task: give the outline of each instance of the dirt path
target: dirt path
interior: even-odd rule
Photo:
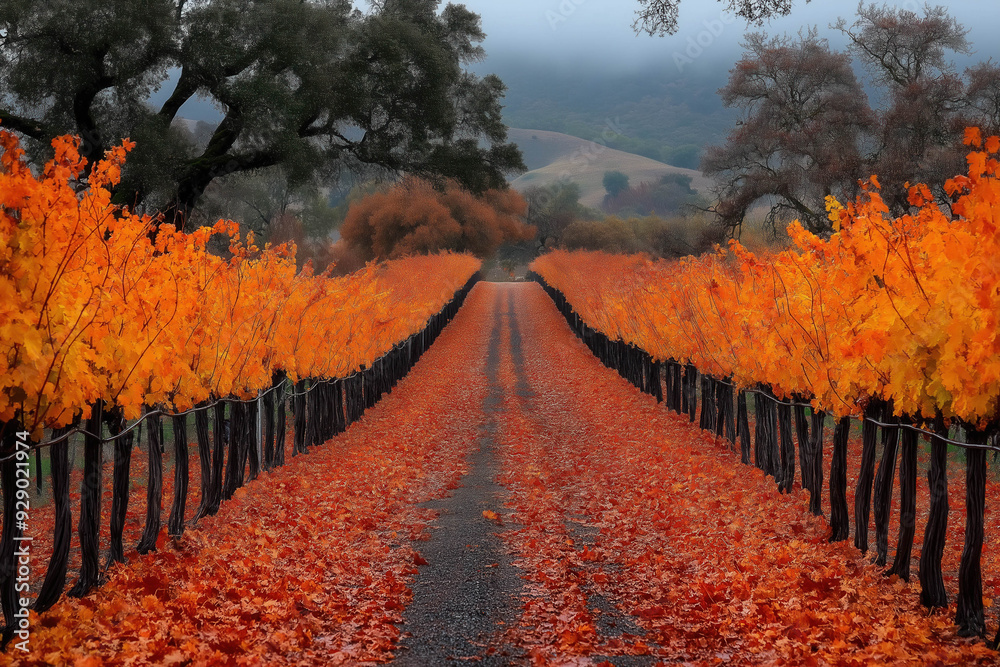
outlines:
[[[420,550],[427,560],[414,584],[414,599],[404,616],[404,636],[396,665],[453,664],[473,660],[489,665],[527,664],[532,658],[545,659],[544,647],[535,644],[532,633],[546,629],[550,620],[524,617],[521,598],[540,600],[529,583],[535,575],[533,562],[521,559],[517,569],[510,564],[525,536],[540,531],[586,547],[596,545],[597,531],[585,515],[566,507],[552,508],[551,516],[524,518],[530,525],[511,523],[522,520],[507,488],[496,481],[511,479],[510,465],[519,465],[510,455],[512,435],[524,441],[529,434],[521,430],[523,415],[542,415],[533,384],[539,381],[538,370],[526,368],[523,328],[527,329],[532,356],[537,356],[538,339],[537,300],[525,302],[526,295],[539,293],[535,285],[481,284],[476,303],[490,304],[485,316],[489,318],[491,333],[485,370],[489,392],[483,403],[484,423],[477,449],[469,456],[469,471],[451,497],[428,505],[442,513],[434,523],[431,540]],[[643,631],[596,587],[571,584],[562,593],[578,591],[580,610],[570,612],[576,620],[592,620],[594,641],[578,643],[577,649],[587,649],[587,660],[621,665],[652,665],[653,658],[628,654],[647,651],[636,639]],[[530,420],[530,437],[541,439],[562,436],[543,416]],[[551,452],[539,452],[531,467],[552,467]],[[557,617],[567,614],[567,599],[553,601],[552,612]],[[545,644],[545,634],[537,636]]]
[[[413,586],[414,597],[404,616],[401,650],[394,664],[408,666],[438,665],[475,660],[482,665],[507,665],[517,657],[517,651],[502,642],[501,633],[517,619],[521,582],[497,534],[501,513],[492,521],[485,513],[501,511],[504,500],[503,488],[496,481],[498,468],[495,435],[502,418],[504,388],[499,381],[498,374],[505,328],[509,326],[509,313],[495,288],[496,296],[492,300],[492,309],[486,313],[492,323],[485,369],[488,392],[482,404],[484,417],[475,448],[467,458],[468,472],[448,498],[425,504],[441,514],[432,527],[432,537],[421,552],[425,561]]]

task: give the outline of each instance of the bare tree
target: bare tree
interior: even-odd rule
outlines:
[[[819,233],[830,228],[823,203],[827,195],[850,196],[855,191],[863,160],[859,150],[861,135],[871,129],[874,119],[866,97],[853,72],[849,55],[832,51],[814,29],[793,38],[787,36],[770,38],[758,33],[746,36],[744,56],[731,71],[728,84],[719,91],[726,106],[743,109],[743,117],[723,146],[709,148],[701,166],[704,172],[721,180],[716,211],[723,225],[737,233],[748,211],[759,204],[768,207],[767,220],[771,225],[797,218],[808,228]]]
[[[652,36],[662,36],[675,33],[678,28],[678,21],[680,0],[638,0],[640,7],[636,13],[633,29],[638,33],[646,33]],[[760,25],[768,19],[789,14],[791,10],[792,0],[724,0],[724,6],[726,10],[746,20],[749,24]]]
[[[978,125],[985,131],[991,134],[1000,134],[1000,66],[990,60],[967,69],[965,75],[967,80],[966,97],[969,108],[970,123]]]
[[[946,179],[964,171],[966,150],[962,143],[963,131],[968,122],[964,111],[967,105],[962,82],[958,77],[950,74],[934,78],[925,78],[892,92],[891,105],[879,115],[878,150],[870,157],[868,171],[880,176],[882,187],[881,194],[893,213],[898,215],[907,211],[909,207],[907,183],[925,182],[945,201],[943,185]]]
[[[708,148],[701,168],[721,181],[716,212],[728,229],[737,233],[748,210],[765,205],[769,224],[774,225],[796,218],[815,232],[830,231],[822,201],[828,194],[852,198],[859,180],[876,173],[880,178],[883,198],[896,216],[909,210],[907,183],[927,183],[945,205],[949,200],[941,188],[946,179],[963,171],[966,150],[961,141],[964,128],[972,123],[1000,129],[1000,68],[989,62],[966,71],[967,83],[959,76],[950,56],[971,52],[966,30],[941,7],[925,5],[920,13],[906,9],[860,4],[853,24],[842,19],[833,26],[849,37],[848,53],[833,53],[813,30],[796,39],[749,36],[743,58],[731,72],[728,84],[720,92],[726,105],[744,110],[744,117],[723,146]],[[878,109],[872,110],[852,70],[852,55],[865,66],[875,85]]]
[[[962,114],[967,105],[963,84],[949,58],[951,53],[966,54],[971,52],[966,30],[941,6],[924,5],[922,14],[903,8],[893,8],[861,3],[858,7],[856,20],[850,25],[842,18],[834,26],[850,39],[850,51],[863,63],[875,82],[884,88],[883,108],[879,116],[877,144],[870,158],[869,170],[882,178],[884,198],[896,214],[908,209],[906,182],[924,182],[934,186],[962,170],[964,151],[961,144],[962,131],[968,119]]]
[[[966,36],[968,31],[949,15],[945,7],[925,4],[922,16],[911,10],[859,3],[856,21],[849,26],[843,17],[833,26],[845,34],[851,42],[850,50],[866,67],[876,81],[891,88],[903,88],[919,82],[953,74],[955,69],[945,55],[950,51],[962,54],[970,54],[970,46]]]

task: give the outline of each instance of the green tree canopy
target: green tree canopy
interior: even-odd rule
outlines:
[[[596,212],[589,209],[580,203],[581,189],[577,183],[569,181],[559,181],[545,186],[533,186],[524,191],[524,197],[528,204],[527,222],[538,229],[538,241],[544,246],[554,246],[558,244],[566,227],[575,221],[581,219],[593,219],[599,217]]]
[[[367,14],[353,8],[349,0],[8,0],[0,6],[0,125],[38,141],[34,149],[41,155],[52,137],[69,132],[81,136],[83,155],[92,161],[125,136],[138,142],[116,196],[120,202],[166,212],[166,219],[182,224],[210,182],[221,175],[281,165],[292,183],[308,181],[319,170],[358,170],[376,168],[431,177],[452,177],[476,192],[506,185],[505,174],[523,169],[520,152],[507,141],[499,104],[505,88],[496,76],[475,77],[463,67],[482,58],[480,18],[460,5],[441,6],[437,0],[388,0],[373,3]],[[209,98],[225,115],[202,148],[171,126],[183,104],[197,97]],[[150,94],[170,82],[169,96],[159,108],[149,107]]]
[[[613,198],[623,191],[629,189],[629,176],[620,171],[614,170],[605,172],[602,183],[607,193],[607,196]]]

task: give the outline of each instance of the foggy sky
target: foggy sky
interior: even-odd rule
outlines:
[[[472,67],[478,74],[495,71],[503,75],[512,60],[530,63],[532,68],[572,78],[575,72],[629,73],[665,64],[696,70],[728,71],[741,55],[740,43],[747,30],[762,30],[770,34],[794,33],[814,25],[836,50],[844,47],[844,36],[828,27],[842,15],[851,22],[856,5],[842,0],[794,0],[792,14],[757,28],[722,11],[722,4],[714,0],[682,0],[678,33],[665,37],[637,36],[632,29],[637,0],[450,0],[465,5],[482,17],[487,60]],[[975,51],[970,57],[957,56],[952,59],[962,68],[991,57],[1000,62],[1000,7],[991,0],[962,0],[948,3],[949,12],[969,31],[968,37]],[[221,119],[220,111],[204,100],[190,100],[181,110],[182,117],[216,122]],[[161,104],[168,96],[177,75],[173,73],[171,80],[152,96],[152,103]],[[909,0],[887,4],[919,10],[923,5]],[[368,3],[354,2],[361,9]]]
[[[827,27],[842,15],[851,23],[857,6],[852,2],[828,0],[795,0],[791,14],[758,28],[722,11],[723,4],[712,0],[682,0],[678,33],[667,37],[637,36],[631,28],[638,2],[632,0],[461,0],[469,9],[481,15],[487,39],[483,45],[488,53],[487,70],[490,62],[518,57],[537,61],[539,67],[549,66],[560,69],[580,67],[608,70],[637,70],[656,62],[684,62],[689,56],[729,66],[737,60],[741,51],[739,44],[747,30],[762,30],[769,34],[796,33],[804,27],[815,26],[834,48],[843,48],[845,41],[842,34]],[[950,13],[969,30],[969,38],[975,50],[971,63],[992,58],[1000,60],[1000,41],[996,37],[1000,22],[1000,7],[992,1],[962,0],[946,4]],[[923,4],[908,0],[885,3],[919,11]],[[963,67],[971,62],[965,58],[955,56],[954,61]]]

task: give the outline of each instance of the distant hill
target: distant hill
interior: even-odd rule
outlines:
[[[705,146],[722,144],[738,118],[737,111],[723,106],[717,92],[726,82],[732,61],[727,58],[714,60],[708,54],[680,72],[672,61],[649,62],[635,71],[611,73],[580,66],[540,66],[535,60],[510,56],[493,57],[477,68],[480,73],[496,72],[508,87],[504,100],[503,116],[507,126],[555,131],[589,140],[607,139],[614,148],[677,166],[697,169]]]
[[[582,189],[581,203],[598,209],[604,197],[603,176],[608,171],[620,171],[629,176],[630,184],[635,185],[645,181],[655,181],[666,174],[683,174],[692,177],[692,187],[709,198],[712,181],[698,171],[676,167],[641,156],[614,149],[558,132],[510,128],[508,132],[508,139],[517,144],[522,152],[529,171],[512,181],[512,186],[520,192],[532,186],[547,186],[562,180],[576,182]]]

